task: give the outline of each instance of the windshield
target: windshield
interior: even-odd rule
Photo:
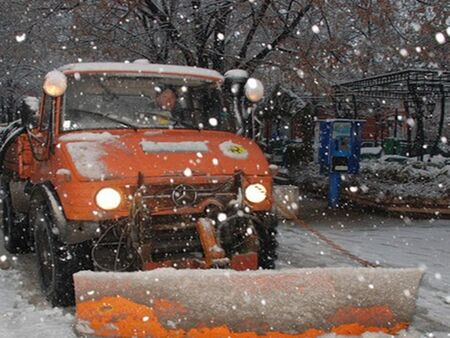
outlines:
[[[122,75],[78,75],[69,78],[69,85],[64,98],[64,106],[61,121],[61,130],[66,131],[91,129],[150,128],[176,128],[199,129],[233,130],[234,128],[232,116],[222,107],[221,92],[216,83],[193,79],[179,78],[168,78]]]

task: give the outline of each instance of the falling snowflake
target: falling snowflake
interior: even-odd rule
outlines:
[[[218,125],[218,120],[215,118],[209,118],[209,120],[208,121],[211,126],[214,127]]]
[[[16,41],[20,43],[25,41],[26,37],[26,35],[27,34],[23,33],[15,36],[16,40]]]
[[[183,172],[184,176],[188,177],[192,176],[192,170],[190,168],[186,168]]]
[[[403,48],[399,50],[399,52],[402,57],[407,57],[409,54],[407,49]]]
[[[446,39],[444,34],[440,32],[436,33],[435,37],[436,41],[440,44],[444,44],[446,41]]]
[[[227,215],[224,213],[219,213],[217,217],[217,218],[219,222],[223,222],[227,219]]]
[[[407,123],[411,128],[414,127],[416,123],[415,123],[414,119],[410,118],[408,118],[407,121]]]

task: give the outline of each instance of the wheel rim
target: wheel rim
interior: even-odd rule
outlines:
[[[48,219],[44,212],[43,213],[42,207],[38,207],[36,216],[34,224],[35,228],[36,240],[36,253],[37,253],[40,270],[41,280],[44,290],[48,291],[51,287],[53,283],[54,269],[54,258],[52,249],[52,243],[49,231],[48,230]]]

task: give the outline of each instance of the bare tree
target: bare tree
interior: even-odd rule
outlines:
[[[297,91],[321,95],[330,91],[331,85],[339,81],[401,68],[422,66],[448,69],[449,36],[444,44],[435,39],[436,34],[446,30],[449,7],[446,0],[421,1],[415,0],[398,1],[394,0],[101,0],[97,1],[65,0],[44,0],[36,2],[18,0],[0,3],[0,32],[3,43],[0,53],[0,69],[2,73],[0,95],[3,105],[8,95],[19,96],[31,90],[44,70],[69,62],[115,60],[146,58],[152,62],[182,64],[212,68],[222,72],[235,68],[243,68],[264,78],[269,85],[280,83]]]

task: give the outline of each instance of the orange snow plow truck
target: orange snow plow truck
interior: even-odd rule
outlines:
[[[415,310],[415,301],[422,273],[415,269],[355,268],[293,269],[275,270],[277,218],[272,215],[272,178],[267,160],[255,141],[244,136],[255,132],[255,125],[249,122],[250,106],[262,98],[263,88],[259,81],[238,70],[228,72],[225,77],[213,70],[180,66],[156,65],[141,61],[133,63],[79,63],[65,66],[46,74],[41,100],[27,98],[21,110],[21,118],[2,131],[0,154],[4,244],[11,253],[35,251],[39,267],[40,283],[47,299],[55,306],[76,305],[76,331],[82,335],[124,337],[314,337],[330,332],[345,334],[360,334],[367,331],[397,332],[409,326]]]

